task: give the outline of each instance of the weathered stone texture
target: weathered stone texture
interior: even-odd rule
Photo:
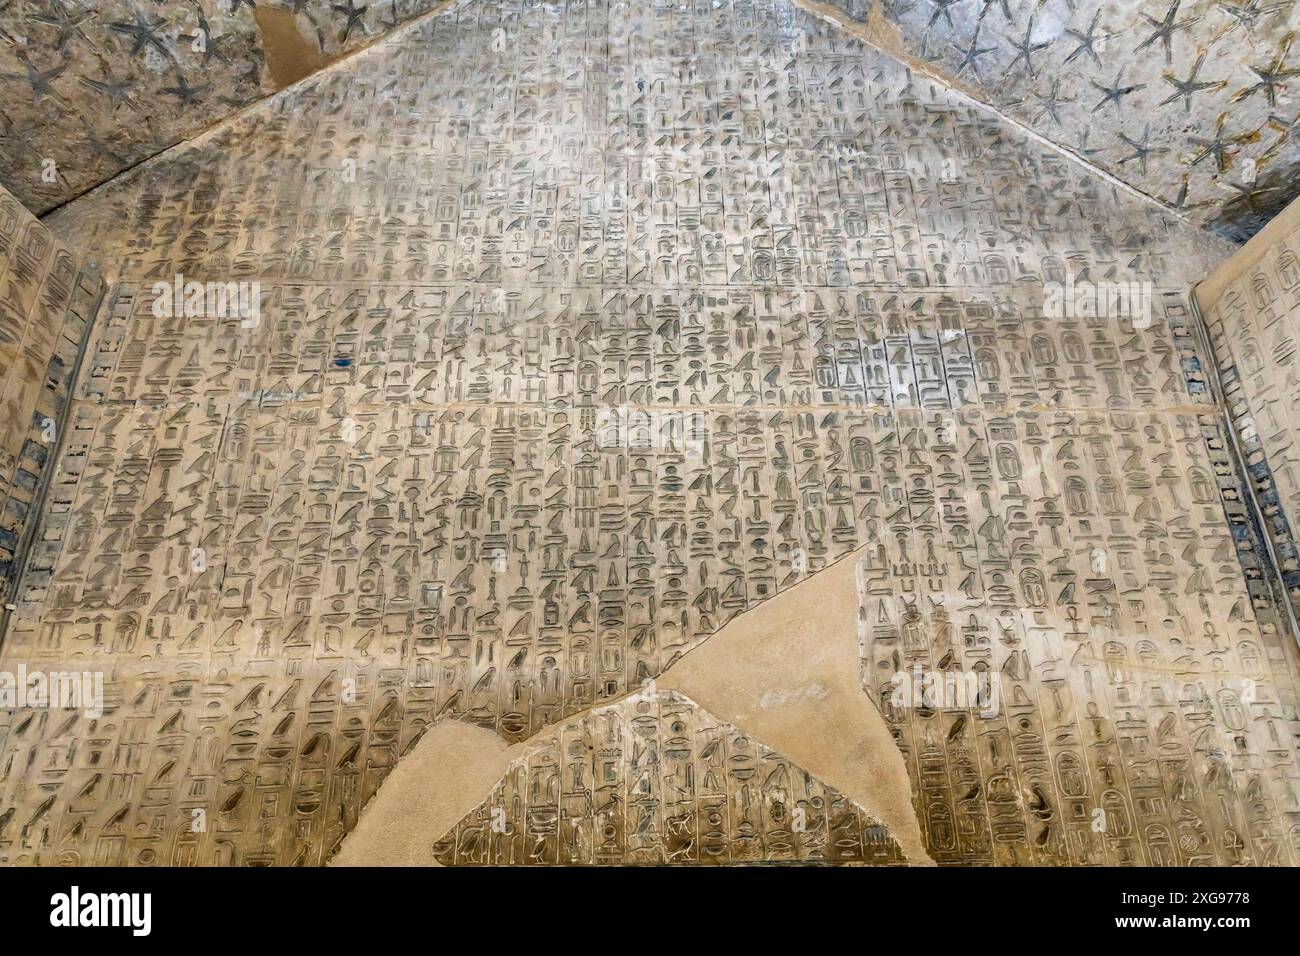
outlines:
[[[432,846],[433,857],[443,865],[717,865],[784,862],[900,865],[904,856],[886,827],[783,756],[675,694],[650,692],[587,713],[563,725],[556,734],[513,761],[488,798]]]
[[[1185,291],[1228,252],[1224,244],[784,0],[639,5],[464,2],[241,115],[214,133],[61,210],[50,221],[121,283],[87,357],[62,468],[0,666],[95,667],[108,672],[109,705],[102,719],[34,710],[0,716],[0,862],[317,864],[330,856],[398,761],[438,721],[464,720],[518,743],[621,700],[657,678],[880,818],[849,775],[717,692],[717,676],[690,671],[693,656],[840,559],[863,561],[863,653],[845,621],[850,688],[879,702],[878,667],[893,628],[940,669],[952,643],[964,668],[994,668],[1016,692],[1000,730],[921,715],[899,731],[935,856],[953,862],[1090,862],[1077,816],[1100,808],[1149,835],[1098,852],[1114,862],[1155,858],[1166,834],[1184,846],[1174,863],[1285,860],[1295,812],[1295,649],[1284,632],[1190,319]],[[156,315],[156,284],[185,280],[260,282],[259,317]],[[1048,314],[1049,297],[1066,282],[1150,284],[1150,315]],[[1165,662],[1165,678],[1109,689],[1085,667],[1069,700],[1055,693],[1062,657],[1117,662],[1116,642],[1129,660]],[[1247,707],[1219,692],[1238,678],[1263,688]],[[1089,762],[1081,795],[1061,752]],[[952,763],[930,761],[935,733]]]
[[[440,0],[394,0],[361,4],[349,0],[63,0],[13,0],[0,10],[0,182],[29,208],[41,214],[130,167],[436,6]]]
[[[1296,338],[1300,317],[1300,204],[1293,204],[1240,252],[1196,288],[1215,358],[1226,408],[1236,436],[1278,565],[1293,607],[1300,616],[1300,556],[1293,533],[1300,518],[1300,450],[1296,444],[1300,380],[1296,358]]]

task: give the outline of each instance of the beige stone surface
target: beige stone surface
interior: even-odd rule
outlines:
[[[1295,529],[1300,518],[1300,448],[1296,441],[1300,420],[1300,364],[1296,357],[1300,322],[1300,201],[1293,203],[1237,253],[1196,286],[1195,296],[1204,317],[1228,414],[1241,452],[1253,471],[1253,488],[1269,540],[1293,609],[1293,620],[1300,621],[1300,552],[1296,547]]]
[[[367,3],[331,0],[10,0],[0,10],[0,182],[36,213],[46,212],[323,67],[434,10],[443,0],[377,0]]]
[[[433,725],[388,778],[383,788],[365,807],[355,827],[330,863],[339,866],[440,866],[433,854],[432,845],[475,807],[521,753],[541,742],[548,734],[511,746],[491,731],[460,721],[449,720]]]
[[[0,186],[0,606],[0,635],[8,620],[18,573],[18,565],[35,529],[40,496],[53,471],[56,448],[74,386],[78,360],[104,288],[101,279]]]
[[[722,721],[679,693],[647,690],[571,719],[516,758],[485,800],[434,843],[434,856],[447,866],[568,866],[697,866],[779,864],[899,866],[905,860],[888,827],[806,770],[740,728]]]
[[[1266,258],[1278,255],[1280,250],[1300,228],[1300,202],[1292,202],[1271,219],[1267,225],[1231,256],[1224,260],[1207,276],[1195,284],[1195,296],[1202,311],[1208,314],[1217,308],[1224,293],[1241,278],[1251,275]]]
[[[1300,9],[1293,1],[1228,3],[1217,0],[1037,0],[1017,3],[989,0],[938,0],[929,4],[897,0],[809,0],[808,9],[829,10],[850,29],[917,68],[971,94],[1145,194],[1236,241],[1244,241],[1295,198],[1300,149],[1295,37],[1300,21]]]

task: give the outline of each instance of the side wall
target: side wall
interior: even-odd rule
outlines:
[[[23,545],[34,524],[37,500],[54,464],[54,454],[63,415],[70,398],[79,352],[104,289],[97,273],[83,268],[74,256],[10,194],[0,187],[0,600],[10,603]]]
[[[1300,361],[1296,353],[1300,331],[1300,201],[1292,204],[1262,232],[1197,287],[1196,296],[1211,341],[1227,411],[1246,463],[1292,604],[1300,617],[1300,555],[1292,532],[1300,518]]]

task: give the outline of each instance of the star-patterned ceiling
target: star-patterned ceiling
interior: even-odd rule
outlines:
[[[440,0],[259,0],[0,0],[0,182],[36,213],[46,212],[156,153],[199,132],[234,112],[437,6]]]
[[[1300,9],[1292,0],[848,0],[830,0],[840,13],[881,43],[1140,190],[1237,242],[1249,237],[1300,192],[1300,50],[1295,45]]]

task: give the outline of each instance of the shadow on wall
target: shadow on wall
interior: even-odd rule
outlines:
[[[1282,168],[1275,169],[1262,176],[1252,189],[1240,191],[1237,197],[1220,207],[1218,217],[1208,224],[1213,231],[1233,241],[1245,242],[1281,213],[1300,193],[1300,159]]]

